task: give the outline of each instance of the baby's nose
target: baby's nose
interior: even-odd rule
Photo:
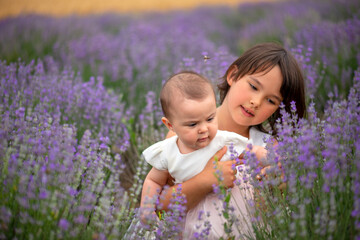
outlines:
[[[201,124],[199,129],[199,133],[202,133],[207,132],[208,128],[207,128],[206,124]]]

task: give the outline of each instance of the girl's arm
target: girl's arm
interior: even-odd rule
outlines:
[[[197,175],[181,184],[181,193],[185,195],[187,200],[186,204],[187,210],[189,210],[196,206],[208,193],[212,192],[214,183],[216,185],[218,184],[218,180],[215,175],[215,158],[219,161],[226,152],[227,148],[223,147],[210,159],[204,169]],[[233,166],[235,163],[235,161],[226,161],[222,162],[218,161],[217,164],[218,164],[217,168],[222,172],[223,179],[223,184],[227,187],[234,187],[235,174],[237,172],[233,170]],[[161,193],[160,202],[163,208],[158,210],[168,210],[168,205],[172,197],[172,193],[178,189],[179,185],[175,185],[165,190]]]

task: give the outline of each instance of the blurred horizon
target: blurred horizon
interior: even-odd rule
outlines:
[[[235,6],[244,3],[276,2],[280,0],[185,0],[181,1],[161,0],[139,0],[135,1],[125,0],[120,1],[116,0],[110,0],[106,1],[96,0],[76,1],[68,0],[57,1],[53,0],[35,0],[31,1],[25,0],[0,0],[0,19],[22,15],[33,14],[49,15],[59,17],[70,15],[84,15],[110,13],[130,13],[128,14],[147,12],[163,12],[175,10],[190,10],[198,7],[209,6]]]

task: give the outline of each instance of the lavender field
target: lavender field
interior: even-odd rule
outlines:
[[[82,17],[74,16],[58,18],[36,15],[19,16],[0,20],[0,239],[150,239],[181,239],[181,223],[184,219],[183,198],[175,193],[171,211],[164,215],[157,225],[147,230],[133,226],[139,205],[142,183],[150,168],[140,157],[142,151],[155,142],[165,138],[167,131],[161,122],[162,114],[158,96],[162,84],[171,74],[183,69],[194,70],[204,75],[216,83],[230,64],[245,50],[256,43],[271,41],[279,42],[292,51],[301,65],[306,79],[308,111],[307,117],[294,124],[297,115],[282,114],[282,124],[278,124],[279,144],[278,149],[269,149],[268,162],[274,166],[282,162],[284,178],[274,177],[261,181],[249,180],[258,190],[263,202],[262,207],[257,209],[251,222],[256,239],[360,239],[360,0],[294,1],[240,5],[236,7],[199,8],[191,11],[178,11],[129,15],[106,14]],[[193,239],[207,239],[208,225],[204,224]],[[221,211],[232,224],[236,224],[236,218],[228,208]],[[255,160],[250,162],[253,177],[260,173]],[[268,176],[282,175],[275,168],[270,168]],[[286,181],[286,189],[280,191],[276,186]],[[233,233],[228,231],[226,239],[232,239]]]

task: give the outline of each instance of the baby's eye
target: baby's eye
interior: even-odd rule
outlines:
[[[188,124],[189,127],[193,127],[196,126],[196,123],[192,123]]]
[[[250,87],[255,90],[257,90],[257,89],[253,84],[249,83]]]
[[[214,117],[211,117],[206,120],[209,122],[210,122],[214,120]]]

